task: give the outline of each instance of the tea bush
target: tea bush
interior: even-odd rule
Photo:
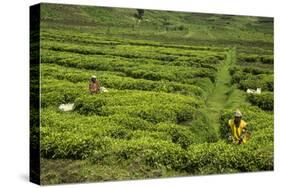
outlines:
[[[81,114],[88,115],[94,114],[99,115],[103,115],[126,114],[133,117],[138,117],[150,122],[155,123],[166,121],[178,123],[186,121],[192,121],[195,109],[201,104],[197,100],[190,97],[180,96],[174,96],[167,94],[162,94],[149,92],[147,93],[143,92],[138,94],[137,92],[129,92],[124,91],[120,92],[112,93],[100,95],[85,95],[80,97],[75,100],[75,111]],[[178,102],[182,101],[182,103]]]
[[[119,45],[115,46],[103,45],[102,47],[90,45],[86,44],[82,46],[78,44],[66,42],[62,43],[60,42],[48,41],[50,42],[42,41],[42,48],[47,49],[58,51],[64,51],[90,55],[88,54],[109,55],[134,59],[139,58],[154,59],[162,61],[175,61],[179,57],[197,57],[195,56],[204,57],[213,56],[209,59],[209,63],[218,63],[218,60],[222,60],[226,57],[223,53],[222,55],[217,52],[211,51],[200,51],[200,48],[195,50],[191,49],[185,49],[161,47],[160,46],[156,47],[150,46]]]
[[[113,71],[125,73],[127,77],[128,76],[135,78],[144,78],[154,80],[161,80],[176,81],[182,83],[189,83],[189,79],[200,77],[210,77],[211,81],[214,78],[215,70],[213,69],[201,67],[201,68],[192,69],[191,67],[183,66],[174,66],[167,64],[163,65],[150,63],[146,64],[133,62],[129,60],[120,59],[106,56],[90,56],[65,52],[56,51],[44,50],[44,56],[42,56],[42,63],[57,64],[63,66],[86,69],[90,70],[109,71]]]
[[[263,55],[249,54],[251,55],[247,54],[240,54],[238,60],[238,61],[243,62],[248,62],[252,63],[255,62],[259,62],[265,64],[273,64],[273,56],[271,55]]]
[[[208,174],[219,173],[244,172],[264,170],[273,170],[273,154],[272,149],[262,150],[264,149],[258,149],[258,150],[250,145],[231,145],[221,141],[216,143],[209,143],[192,145],[187,151],[187,158],[188,160],[184,169],[190,172],[191,171],[194,173],[203,174],[210,173]]]
[[[63,113],[58,111],[53,108],[46,108],[42,110],[41,129],[41,154],[46,158],[58,159],[62,158],[77,159],[82,159],[87,158],[91,155],[104,149],[108,149],[113,144],[128,140],[129,143],[134,140],[142,140],[143,138],[152,139],[157,143],[161,140],[173,144],[173,143],[179,145],[176,147],[187,148],[190,144],[195,143],[195,136],[187,128],[179,126],[175,124],[168,124],[170,123],[152,125],[152,124],[143,120],[139,119],[140,122],[142,127],[132,127],[128,124],[133,124],[132,120],[138,119],[139,118],[132,118],[127,116],[126,119],[119,119],[120,116],[114,116],[106,117],[93,115],[91,116],[84,116],[74,113]]]
[[[185,161],[185,157],[184,150],[179,146],[175,144],[164,141],[150,139],[146,138],[141,138],[143,139],[127,141],[113,142],[110,148],[101,151],[93,152],[90,159],[93,163],[97,163],[106,164],[106,163],[113,164],[119,161],[133,161],[137,160],[144,165],[148,165],[152,167],[159,167],[164,166],[169,169],[180,169]]]
[[[155,91],[160,91],[170,93],[177,93],[185,95],[200,96],[201,96],[205,93],[204,92],[201,88],[194,85],[176,83],[176,82],[153,81],[141,79],[135,79],[127,77],[121,77],[113,75],[112,76],[100,73],[101,72],[93,72],[98,74],[99,80],[103,87],[123,90],[128,89],[134,90]],[[88,85],[88,80],[91,74],[89,73],[83,77],[82,78],[80,74],[72,74],[71,77],[69,73],[67,78],[65,74],[61,74],[57,75],[55,74],[49,75],[50,79],[57,79],[62,81],[59,81],[63,84],[65,80],[67,80],[74,83],[79,83],[79,85],[84,85],[85,89]],[[69,83],[66,87],[70,87]],[[74,88],[76,84],[72,84]]]
[[[257,95],[255,94],[248,95],[248,97],[247,97],[250,103],[259,107],[264,110],[268,110],[273,111],[274,105],[274,97],[272,92],[264,92],[262,93]]]
[[[226,173],[256,171],[273,169],[273,93],[263,91],[274,91],[272,69],[273,57],[269,55],[238,54],[238,63],[229,70],[231,74],[233,83],[243,90],[260,87],[262,91],[261,95],[249,96],[248,100],[261,108],[248,105],[242,106],[243,119],[248,123],[247,127],[253,137],[244,145],[231,145],[226,142],[227,128],[227,122],[233,115],[232,110],[223,110],[220,122],[220,136],[210,121],[202,108],[206,105],[206,101],[216,83],[216,76],[221,64],[229,58],[229,48],[208,46],[195,46],[179,45],[135,39],[116,38],[114,34],[104,38],[101,34],[94,35],[84,32],[77,33],[74,29],[68,32],[55,29],[42,30],[41,66],[42,70],[41,89],[41,117],[40,121],[41,157],[45,159],[81,160],[89,162],[93,165],[115,167],[124,166],[130,168],[136,164],[143,169],[171,170],[186,174],[203,174]],[[88,82],[91,75],[96,75],[102,86],[106,87],[110,92],[94,95],[90,95],[88,91]],[[63,103],[75,103],[75,111],[67,112],[59,111],[58,106]]]
[[[273,91],[274,89],[274,83],[273,85],[274,80],[273,75],[270,73],[266,74],[262,73],[257,75],[255,75],[251,73],[245,73],[238,69],[233,69],[229,71],[233,72],[232,73],[232,83],[236,83],[237,84],[239,89],[243,90],[260,88],[263,90],[269,91]]]

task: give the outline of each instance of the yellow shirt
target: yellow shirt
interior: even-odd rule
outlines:
[[[240,123],[239,127],[236,127],[236,126],[233,119],[232,119],[230,120],[229,120],[228,124],[231,129],[231,133],[232,137],[236,143],[237,142],[238,142],[244,128],[246,127],[247,123],[245,121],[241,120]],[[243,143],[246,143],[246,138],[244,138],[242,139]]]

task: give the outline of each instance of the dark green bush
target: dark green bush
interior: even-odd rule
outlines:
[[[66,41],[54,42],[42,41],[42,98],[41,139],[41,154],[42,158],[59,159],[89,159],[93,164],[113,166],[117,164],[137,164],[151,168],[185,171],[189,174],[203,174],[273,170],[273,117],[272,112],[266,112],[256,107],[242,107],[243,116],[252,134],[251,140],[244,145],[239,146],[231,145],[219,140],[217,131],[207,118],[206,114],[198,110],[204,105],[203,101],[211,92],[220,63],[226,58],[226,48],[203,47],[156,43],[158,42],[122,39],[109,41],[99,36],[80,34],[73,37],[59,33],[52,41],[62,38]],[[271,71],[255,67],[250,67],[250,62],[272,64],[274,59],[270,56],[248,55],[239,59],[240,63],[244,63],[247,68],[234,67],[229,70],[233,81],[240,89],[255,88],[260,87],[264,90],[273,91],[273,76]],[[97,75],[102,85],[111,92],[97,95],[88,94],[88,80],[92,74]],[[228,134],[227,122],[232,116],[232,110],[223,112],[221,119],[221,138]],[[63,113],[56,110],[59,103],[75,103],[75,111],[68,113]],[[258,105],[269,107],[260,101],[266,101],[262,98],[253,100]]]
[[[261,91],[273,91],[273,75],[269,75],[261,74],[255,76],[247,75],[241,76],[240,74],[240,78],[241,80],[237,83],[239,83],[238,85],[239,89],[245,90],[249,89],[253,89],[260,88],[263,90]],[[236,75],[236,73],[233,78],[234,80]]]
[[[50,105],[54,105],[58,107],[60,104],[73,103],[80,94],[81,90],[78,90],[66,88],[65,89],[61,88],[56,91],[50,92],[42,92],[41,95],[41,107],[46,107]]]
[[[149,122],[137,117],[131,117],[125,114],[115,114],[115,115],[108,117],[117,123],[120,124],[128,129],[135,130],[146,130],[152,128],[153,124]]]
[[[175,108],[176,112],[176,122],[179,124],[183,122],[189,122],[194,119],[194,117],[195,109],[188,105],[183,105],[185,106],[178,106]]]
[[[146,139],[144,138],[140,140],[130,140],[129,142],[123,141],[113,143],[110,149],[99,152],[93,152],[90,159],[93,163],[100,163],[113,164],[119,161],[128,161],[130,162],[138,160],[141,164],[146,165],[153,167],[159,167],[163,166],[169,169],[180,169],[182,165],[185,161],[185,157],[184,150],[179,146],[175,144],[164,141],[159,141],[151,139]]]
[[[114,126],[109,129],[107,129],[107,133],[111,138],[118,139],[128,139],[128,140],[132,138],[132,136],[131,131],[130,131],[124,127],[122,126]]]
[[[42,58],[44,63],[56,64],[69,67],[73,67],[83,69],[95,70],[104,71],[115,71],[124,73],[128,76],[136,78],[144,78],[144,75],[146,75],[146,79],[175,81],[183,83],[189,83],[189,79],[196,77],[209,77],[213,82],[215,77],[215,72],[213,68],[207,68],[199,67],[193,70],[192,67],[182,66],[173,66],[160,64],[148,63],[137,63],[127,58],[125,60],[121,57],[113,57],[109,55],[111,54],[116,55],[116,53],[120,55],[120,53],[129,53],[127,52],[117,52],[111,49],[109,51],[111,52],[103,52],[102,56],[91,56],[83,55],[87,52],[92,50],[94,54],[98,53],[96,51],[101,49],[96,49],[92,47],[88,47],[85,49],[78,49],[82,46],[72,45],[63,45],[55,43],[54,42],[54,46],[44,45],[44,55]],[[150,53],[140,57],[145,59],[145,56],[153,56],[153,58],[163,61],[169,60],[170,61],[176,57],[172,56],[166,56],[163,60],[162,57],[157,54],[153,55]],[[79,52],[77,53],[72,53],[70,52]],[[145,74],[141,74],[142,71]],[[215,60],[209,60],[212,61],[217,61]],[[139,54],[133,57],[138,56]],[[137,70],[144,70],[140,71]]]
[[[196,142],[196,137],[189,129],[171,128],[169,131],[172,137],[172,142],[180,145],[183,149],[187,149],[190,145]]]
[[[261,62],[265,64],[273,64],[274,62],[274,60],[272,56],[265,56],[261,57]]]
[[[139,106],[139,107],[135,109],[130,112],[130,115],[139,117],[154,124],[157,123],[165,121],[176,122],[176,114],[172,108],[171,106],[167,106],[155,105],[153,106],[142,106],[144,107]]]
[[[82,96],[76,99],[75,102],[75,111],[76,111],[81,114],[89,115],[94,114],[98,115],[102,115],[102,107],[105,106],[106,102],[107,101],[102,98],[101,98],[96,95],[90,95],[89,93],[89,96]]]
[[[254,75],[263,74],[269,73],[268,72],[268,71],[264,69],[256,67],[245,67],[243,70],[244,73],[250,73]]]
[[[107,137],[94,137],[90,135],[85,136],[79,133],[69,132],[64,132],[66,133],[61,132],[55,133],[50,134],[45,132],[52,130],[46,129],[41,129],[42,134],[41,139],[41,145],[40,149],[41,156],[45,158],[58,159],[84,159],[88,157],[93,151],[98,150],[105,148],[111,143],[111,139]]]
[[[272,92],[264,92],[260,94],[251,94],[247,96],[249,97],[247,97],[250,103],[259,107],[264,110],[268,110],[273,111],[274,105],[274,97]]]
[[[273,170],[273,153],[272,149],[268,149],[264,154],[262,149],[257,149],[248,144],[242,145],[234,145],[228,144],[224,142],[216,142],[218,143],[213,143],[199,144],[190,146],[187,152],[187,156],[188,162],[186,163],[185,170],[190,172],[202,174],[209,173],[218,173],[243,172],[248,172],[264,170]],[[206,167],[212,167],[211,172],[210,169],[206,171]]]
[[[269,64],[273,64],[273,56],[271,55],[264,55],[248,54],[242,54],[244,55],[240,55],[238,59],[241,62],[254,63],[258,62],[259,63]]]

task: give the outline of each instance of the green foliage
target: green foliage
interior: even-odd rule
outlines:
[[[93,114],[100,115],[102,114],[102,108],[106,103],[106,101],[100,98],[93,97],[89,98],[89,97],[84,96],[75,100],[75,110],[78,112],[82,114],[89,115]]]
[[[243,118],[247,124],[247,130],[249,130],[252,136],[250,140],[245,145],[234,145],[226,143],[227,135],[229,135],[228,124],[228,120],[233,118],[233,110],[225,110],[221,116],[221,125],[220,129],[221,137],[226,140],[213,143],[198,144],[190,146],[187,152],[187,157],[189,160],[185,168],[189,171],[191,170],[195,173],[202,174],[225,173],[242,172],[265,170],[273,170],[273,118],[272,114],[268,114],[256,107],[251,107],[244,105],[240,109],[243,114]]]
[[[248,99],[250,103],[259,107],[264,110],[268,110],[273,111],[274,105],[274,97],[272,92],[264,92],[260,94],[252,94],[248,95]]]
[[[126,139],[128,144],[134,140],[152,139],[152,142],[147,141],[147,146],[150,143],[158,143],[162,140],[164,146],[166,143],[171,144],[175,144],[176,147],[187,148],[190,144],[195,143],[195,136],[186,128],[174,124],[168,123],[152,125],[152,124],[139,118],[135,118],[124,115],[117,115],[106,117],[93,115],[89,116],[82,116],[78,114],[70,113],[67,114],[56,111],[51,108],[47,108],[42,111],[41,128],[40,135],[41,133],[41,153],[43,157],[55,159],[65,158],[72,159],[84,159],[97,152],[104,153],[104,150],[110,151],[110,147],[115,144],[122,144]]]
[[[145,120],[139,117],[131,117],[125,114],[115,114],[109,117],[109,118],[128,129],[133,130],[143,130],[152,129],[153,126],[152,123]]]
[[[248,67],[241,69],[237,68],[239,67],[235,67],[229,70],[232,76],[232,82],[237,84],[239,89],[243,90],[260,88],[263,90],[269,91],[273,91],[274,90],[274,86],[273,81],[274,83],[274,78],[272,72],[270,71],[259,68],[253,67]]]
[[[122,92],[114,94],[114,93],[109,94],[95,95],[87,95],[79,97],[75,101],[75,111],[81,114],[85,115],[89,115],[93,114],[100,115],[126,114],[133,117],[138,117],[150,122],[155,123],[167,121],[181,123],[179,122],[190,121],[193,119],[194,109],[195,108],[191,106],[198,106],[198,104],[195,100],[185,101],[181,104],[174,103],[173,101],[185,99],[181,97],[174,97],[174,99],[170,98],[170,101],[167,100],[169,96],[162,95],[150,93],[139,95],[136,93],[128,93]],[[141,104],[138,103],[141,101]]]
[[[205,142],[217,142],[219,138],[218,135],[218,134],[213,125],[211,125],[209,120],[206,115],[205,112],[197,111],[195,115],[195,121],[193,121],[191,126],[190,129],[196,136],[198,141],[202,143]]]
[[[194,133],[193,133],[188,129],[180,129],[172,128],[174,129],[170,129],[169,131],[172,136],[172,141],[175,143],[179,144],[183,149],[187,149],[190,145],[196,142],[196,137]]]
[[[199,144],[191,146],[187,152],[188,163],[186,164],[185,169],[189,171],[193,171],[194,173],[205,174],[224,173],[241,172],[245,172],[263,170],[273,170],[273,155],[272,150],[266,150],[266,155],[263,150],[258,150],[250,145],[231,145],[221,141],[220,142],[207,144]]]
[[[128,52],[127,48],[119,51],[108,48],[109,52],[106,52],[105,48],[101,49],[96,47],[89,46],[89,47],[82,48],[78,45],[69,44],[51,43],[49,44],[47,43],[43,45],[43,49],[49,49],[43,54],[47,54],[42,57],[42,63],[53,63],[58,64],[63,66],[67,66],[92,70],[111,71],[115,71],[124,73],[128,76],[135,78],[143,78],[153,80],[160,80],[177,81],[183,83],[189,83],[190,78],[201,77],[208,77],[214,82],[214,78],[215,72],[213,68],[209,66],[204,66],[204,65],[199,68],[195,69],[185,66],[173,66],[173,64],[169,65],[169,62],[175,61],[171,59],[167,59],[167,57],[178,57],[174,55],[167,55],[159,57],[158,53],[154,54],[150,52],[143,52],[134,55],[131,53],[136,53],[135,51],[131,52]],[[152,58],[160,61],[163,63],[151,63],[151,61],[144,61],[140,60],[137,64],[136,61],[132,61],[132,59],[137,59],[140,58]],[[123,57],[119,57],[114,54],[119,54],[124,53]],[[74,53],[68,53],[70,52],[76,52]],[[145,53],[149,54],[145,56]],[[87,55],[91,53],[91,56]],[[105,57],[101,57],[102,54]],[[88,62],[86,64],[83,62]],[[147,62],[149,63],[142,63]]]
[[[49,78],[47,83],[43,85],[46,89],[42,92],[49,91],[55,91],[56,88],[57,91],[64,92],[63,87],[64,89],[77,88],[77,85],[81,86],[81,89],[85,89],[87,86],[87,82],[92,74],[98,75],[98,79],[104,87],[108,88],[121,89],[119,90],[129,89],[149,91],[160,91],[170,93],[177,93],[187,95],[198,96],[202,96],[205,92],[199,87],[194,85],[177,83],[178,82],[160,81],[153,81],[142,79],[135,79],[123,76],[117,73],[115,74],[111,72],[97,71],[82,71],[78,69],[69,68],[65,68],[60,66],[47,65],[43,65],[43,75]],[[54,71],[53,68],[57,68]],[[68,83],[71,82],[76,84]],[[65,82],[66,80],[70,82],[66,82]]]
[[[196,83],[196,85],[197,85],[204,90],[206,95],[208,95],[212,93],[213,89],[211,80],[208,78],[201,78],[203,79],[198,79]]]
[[[245,90],[248,88],[261,88],[262,90],[273,91],[274,87],[273,89],[273,75],[259,75],[254,77],[252,76],[249,77],[245,80],[240,81],[240,83],[239,88]]]
[[[141,164],[153,167],[159,167],[164,166],[168,168],[185,170],[189,172],[206,174],[207,173],[226,173],[242,171],[272,170],[273,166],[272,156],[273,157],[271,144],[273,143],[273,128],[267,127],[272,124],[268,122],[273,120],[271,114],[265,115],[260,109],[251,107],[242,109],[246,122],[251,126],[253,138],[245,145],[239,146],[232,145],[222,142],[199,144],[195,134],[188,129],[169,124],[157,124],[156,127],[147,125],[146,129],[149,131],[142,134],[130,132],[126,127],[125,129],[114,124],[114,121],[128,124],[125,120],[121,120],[115,117],[110,119],[97,116],[79,118],[81,122],[74,122],[73,119],[77,119],[78,115],[65,115],[59,114],[50,109],[44,112],[43,126],[41,129],[42,146],[41,151],[42,155],[47,158],[71,158],[73,159],[90,158],[93,163],[108,164],[114,164],[119,161],[133,161],[138,160]],[[224,122],[233,114],[229,110],[221,117]],[[154,137],[163,131],[171,136]],[[155,135],[148,133],[156,129]],[[143,127],[138,130],[146,130]],[[130,130],[137,130],[135,128]]]
[[[156,141],[156,140],[144,138],[140,140],[136,140],[115,142],[112,143],[111,147],[101,151],[93,152],[90,159],[93,163],[97,163],[114,164],[114,161],[118,162],[119,161],[135,161],[137,160],[144,165],[148,165],[152,167],[158,167],[165,166],[170,169],[180,169],[184,161],[184,150],[180,146],[164,141]]]
[[[143,9],[137,9],[138,15],[136,16],[140,19],[142,19],[144,15],[145,10]]]
[[[251,137],[246,144],[242,145],[230,145],[227,147],[234,147],[233,155],[227,157],[229,160],[222,164],[228,164],[231,165],[226,167],[240,171],[248,171],[269,170],[273,170],[273,156],[274,152],[273,143],[273,138],[274,134],[273,127],[273,115],[269,113],[266,113],[262,110],[256,107],[242,106],[241,110],[243,114],[243,118],[247,124],[247,130],[251,133]],[[227,139],[226,135],[230,135],[227,128],[228,124],[227,123],[229,119],[233,118],[233,112],[227,110],[221,117],[221,125],[220,129],[222,138]],[[237,164],[234,163],[233,159],[237,158]]]
[[[240,61],[249,63],[250,61],[250,63],[259,62],[265,64],[273,64],[273,56],[269,55],[261,55],[263,56],[259,55],[251,54],[252,55],[246,54],[242,54],[240,55],[238,60]]]
[[[274,91],[272,64],[273,66],[271,20],[235,18],[231,16],[178,13],[150,11],[146,11],[142,20],[135,20],[136,9],[131,10],[81,6],[78,10],[76,6],[56,5],[43,5],[42,10],[42,28],[40,32],[41,42],[41,113],[40,126],[41,156],[43,160],[58,161],[70,160],[72,165],[65,165],[74,177],[70,178],[74,181],[122,179],[127,178],[159,177],[168,172],[167,177],[178,173],[189,174],[202,174],[225,173],[273,170],[273,94],[265,91]],[[228,133],[227,122],[232,116],[232,110],[214,112],[221,115],[220,135],[203,110],[206,100],[216,86],[221,84],[216,78],[223,62],[229,62],[229,46],[237,46],[237,65],[230,69],[232,80],[240,90],[262,88],[262,95],[249,96],[249,102],[260,107],[242,106],[243,119],[248,123],[248,128],[253,136],[247,144],[239,146],[228,144],[224,141]],[[102,86],[107,88],[109,92],[91,96],[88,91],[88,81],[91,75],[96,75]],[[59,111],[58,106],[63,103],[75,103],[75,111],[64,113]],[[42,178],[51,179],[53,184],[64,180],[65,172],[60,175],[52,172]],[[81,171],[76,171],[69,167],[81,160]],[[37,129],[31,131],[38,133]]]

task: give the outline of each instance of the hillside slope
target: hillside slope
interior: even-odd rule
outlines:
[[[190,43],[197,44],[195,43],[221,44],[227,45],[232,43],[237,45],[241,44],[253,46],[260,46],[272,49],[273,35],[273,19],[264,17],[241,16],[237,16],[214,14],[207,14],[167,11],[145,10],[142,20],[137,17],[138,13],[136,9],[113,8],[105,7],[83,6],[62,5],[52,4],[43,4],[41,18],[43,22],[43,26],[53,27],[60,26],[78,30],[85,29],[91,32],[105,32],[108,34],[131,38],[135,38],[155,40],[159,40],[163,42]]]

